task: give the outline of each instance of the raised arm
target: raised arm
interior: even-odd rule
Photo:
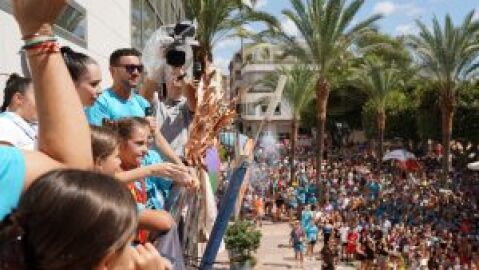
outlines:
[[[160,86],[156,82],[150,79],[146,76],[145,77],[144,82],[142,87],[139,92],[150,104],[153,102],[154,94],[156,90]]]
[[[44,51],[28,50],[27,54],[31,70],[32,78],[35,89],[35,97],[39,120],[39,150],[55,160],[69,167],[84,169],[93,167],[89,127],[79,98],[61,55],[57,50]],[[41,36],[53,36],[52,23],[56,18],[65,5],[65,0],[53,0],[49,1],[37,0],[12,0],[15,17],[19,25],[21,32],[25,39]]]

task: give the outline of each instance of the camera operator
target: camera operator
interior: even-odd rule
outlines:
[[[160,100],[157,104],[156,116],[158,129],[174,151],[180,157],[184,157],[184,148],[188,138],[188,129],[191,122],[192,122],[197,102],[197,91],[201,77],[202,72],[200,63],[195,62],[193,68],[194,78],[188,78],[185,65],[186,61],[191,59],[192,55],[188,56],[187,50],[191,49],[185,40],[186,37],[192,37],[194,34],[194,28],[188,24],[177,24],[174,29],[174,35],[175,41],[165,49],[164,57],[166,61],[163,65],[155,67],[155,70],[149,73],[145,82],[145,87],[139,92],[143,97],[153,104],[155,91],[158,90],[161,83],[166,89],[166,99]]]

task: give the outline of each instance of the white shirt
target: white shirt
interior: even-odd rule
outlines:
[[[340,230],[340,238],[342,243],[347,243],[347,238],[349,231],[349,227],[345,226],[346,227],[341,227]]]
[[[23,118],[12,112],[6,112],[0,114],[0,142],[7,143],[19,148],[26,150],[33,150],[36,148],[37,140],[37,127],[25,121]]]

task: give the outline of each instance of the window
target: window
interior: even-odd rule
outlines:
[[[281,104],[280,102],[276,108],[275,107],[274,115],[281,115]]]
[[[158,28],[160,26],[166,24],[172,24],[177,22],[174,8],[173,2],[164,0],[132,0],[131,5],[132,19],[131,17],[132,26],[131,24],[132,46],[138,49],[142,49],[149,38]]]
[[[262,104],[261,107],[261,112],[262,114],[260,115],[264,115],[267,111],[267,109],[268,105],[266,104]]]
[[[249,102],[246,106],[248,107],[246,107],[247,109],[246,114],[249,115],[255,115],[255,105],[250,103]]]
[[[149,2],[150,1],[146,1],[143,5],[143,27],[142,36],[143,34],[142,43],[142,48],[143,48],[150,36],[154,33],[157,28],[156,27],[157,15],[154,8],[153,8]]]
[[[87,17],[86,10],[79,4],[73,0],[69,0],[64,11],[60,14],[55,23],[54,29],[56,34],[61,37],[83,47],[87,47]],[[9,0],[0,0],[0,10],[4,10],[5,12],[12,13],[12,8]]]
[[[142,4],[143,0],[132,0],[131,6],[131,10],[132,14],[131,23],[132,47],[138,48],[142,48]]]
[[[87,21],[86,10],[80,5],[73,1],[68,1],[67,6],[57,19],[55,23],[55,30],[58,35],[64,38],[81,46],[86,47],[87,45]]]
[[[12,9],[10,4],[10,0],[0,0],[0,10],[2,10],[9,13],[12,13]]]

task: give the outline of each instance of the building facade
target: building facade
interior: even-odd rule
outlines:
[[[248,135],[255,136],[265,118],[269,101],[274,94],[274,89],[268,88],[258,83],[262,79],[268,74],[275,72],[282,66],[291,66],[295,61],[289,58],[283,59],[280,57],[282,53],[278,48],[273,45],[265,45],[265,46],[254,48],[249,48],[245,45],[245,49],[235,54],[229,65],[230,75],[230,86],[231,96],[238,96],[239,100],[239,113],[240,129]],[[286,98],[282,97],[280,102],[270,119],[263,124],[262,133],[272,135],[280,139],[291,138],[292,110]]]
[[[59,17],[55,26],[55,33],[59,37],[61,46],[69,46],[74,50],[83,52],[94,58],[99,64],[102,70],[103,79],[102,86],[107,87],[111,82],[108,67],[109,55],[116,49],[124,47],[134,47],[141,50],[149,36],[160,26],[166,24],[172,24],[185,19],[184,1],[180,0],[68,0],[68,5]],[[27,65],[20,51],[22,44],[20,32],[12,14],[10,0],[0,0],[0,89],[0,99],[2,101],[4,85],[8,75],[13,72],[21,74],[27,74]]]

